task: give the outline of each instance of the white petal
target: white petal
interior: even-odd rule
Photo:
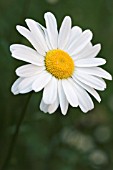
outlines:
[[[44,30],[45,35],[45,39],[48,47],[50,51],[51,50],[53,49],[50,42],[48,34],[47,29]]]
[[[37,51],[38,53],[44,56],[46,55],[44,54],[46,54],[44,50],[41,46],[35,39],[32,34],[29,30],[22,26],[18,26],[20,25],[16,26],[16,28],[21,35],[22,35],[29,40],[29,41]]]
[[[38,24],[40,27],[44,35],[47,46],[49,50],[52,50],[53,49],[50,42],[48,34],[47,29],[42,26],[42,25],[38,23]]]
[[[53,104],[55,101],[57,97],[57,85],[58,81],[57,83],[58,80],[54,77],[52,77],[52,78],[49,82],[45,87],[43,93],[43,100],[45,104]]]
[[[54,113],[57,109],[59,105],[58,94],[57,97],[54,103],[48,106],[48,111],[50,114]]]
[[[44,113],[48,113],[47,112],[51,114],[55,112],[57,109],[59,105],[59,104],[58,95],[54,103],[50,105],[44,103],[43,99],[42,98],[40,105],[40,110],[44,112]]]
[[[86,54],[84,54],[83,59],[84,57],[89,58],[93,58],[97,56],[101,49],[101,44],[97,44],[93,46],[89,52],[88,50]],[[81,57],[82,59],[82,56]]]
[[[62,81],[60,79],[58,82],[58,92],[60,105],[61,111],[63,115],[66,115],[68,108],[68,102],[66,98],[66,96],[63,89],[62,85]]]
[[[48,111],[48,109],[49,105],[45,104],[42,98],[40,105],[40,110],[44,112],[45,113],[49,112]]]
[[[74,58],[72,59],[76,61],[80,59],[82,54],[86,53],[88,50],[89,52],[92,47],[92,43],[90,41],[80,52],[74,55],[71,55],[72,58]]]
[[[34,50],[31,48],[24,45],[18,44],[14,44],[10,46],[10,51],[12,52],[12,56],[15,58],[26,62],[31,63],[35,65],[42,66],[44,65],[44,57],[40,55]]]
[[[89,30],[85,30],[77,40],[76,42],[76,38],[74,42],[73,40],[73,43],[71,43],[68,49],[68,52],[71,56],[76,54],[80,53],[81,50],[91,41],[92,37],[92,32]]]
[[[37,22],[38,25],[37,25],[42,32],[43,36],[44,34],[45,27],[39,23]]]
[[[36,92],[41,91],[47,84],[51,79],[52,77],[52,75],[45,71],[44,71],[40,73],[37,78],[34,82],[32,86],[33,90]]]
[[[87,44],[87,46],[85,46],[85,48],[81,51],[79,51],[81,52],[75,55],[71,57],[73,57],[73,59],[77,60],[87,58],[92,58],[96,57],[101,49],[101,45],[99,44],[98,44],[94,46],[90,45],[92,44],[91,43]]]
[[[77,41],[80,36],[82,33],[82,29],[80,27],[76,26],[72,27],[71,31],[70,44],[74,42],[72,41]]]
[[[38,23],[40,26],[44,34],[45,40],[49,50],[52,50],[53,49],[50,42],[48,33],[46,28],[45,28],[40,24]]]
[[[15,95],[19,94],[19,92],[18,87],[20,83],[23,79],[24,78],[18,78],[13,84],[11,88],[11,92]]]
[[[50,42],[53,49],[57,49],[57,41],[58,37],[57,24],[56,19],[52,13],[48,12],[47,13],[46,12],[44,16],[46,23],[47,31],[49,39]]]
[[[78,80],[77,78],[73,77],[74,81],[78,84],[83,88],[89,92],[99,103],[101,100],[101,99],[99,95],[96,91],[96,90],[89,86]]]
[[[93,67],[103,65],[106,63],[106,60],[102,58],[90,58],[92,59],[89,58],[87,59],[83,59],[75,61],[75,65],[78,67]]]
[[[59,32],[58,41],[58,48],[63,49],[64,49],[67,44],[68,44],[70,36],[71,30],[71,18],[68,16],[66,16],[63,21]]]
[[[38,23],[31,19],[27,19],[25,20],[29,28],[30,29],[33,36],[38,44],[40,44],[40,45],[44,50],[45,51],[46,51],[47,53],[48,49],[46,42],[44,38],[44,34],[43,34],[41,29],[40,28]]]
[[[85,74],[81,74],[75,71],[74,75],[73,76],[83,83],[87,85],[92,87],[93,88],[97,89],[98,90],[102,90],[100,91],[105,90],[106,86],[105,82],[103,82],[105,81],[100,78],[83,73]]]
[[[35,65],[29,64],[25,64],[27,65],[21,66],[20,67],[16,69],[16,74],[21,77],[28,77],[36,75],[39,73],[40,73],[45,70],[45,67],[43,66],[41,67],[40,65],[39,67]]]
[[[78,99],[76,94],[76,90],[73,86],[73,85],[69,80],[71,79],[69,78],[70,79],[65,79],[62,81],[62,85],[64,90],[64,92],[68,101],[72,107],[77,107],[78,105]]]
[[[75,87],[77,90],[78,99],[79,103],[79,106],[84,113],[85,113],[94,108],[94,106],[93,102],[91,98],[85,90],[76,83],[75,82]]]
[[[100,77],[110,80],[112,80],[112,76],[106,71],[103,69],[99,67],[93,67],[89,68],[85,67],[84,68],[80,67],[76,67],[76,71],[78,71],[82,73],[80,74],[85,73],[91,75],[98,76],[96,77]]]
[[[32,85],[34,81],[36,78],[36,76],[34,76],[32,77],[24,78],[20,83],[18,87],[19,91],[19,93],[24,94],[24,93],[28,93],[28,92],[32,91]]]
[[[82,29],[80,27],[76,26],[75,26],[73,27],[72,27],[69,40],[67,44],[64,49],[67,53],[69,51],[67,50],[71,43],[73,43],[74,40],[75,42],[75,38],[77,42],[77,40],[80,36],[82,33]]]

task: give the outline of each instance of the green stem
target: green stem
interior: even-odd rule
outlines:
[[[13,153],[13,152],[15,145],[18,135],[20,127],[24,118],[28,105],[31,98],[32,92],[29,96],[27,101],[23,109],[18,122],[13,136],[11,142],[11,143],[9,147],[8,153],[4,162],[0,170],[5,170],[10,160]]]

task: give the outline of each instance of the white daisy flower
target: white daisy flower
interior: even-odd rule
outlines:
[[[16,69],[16,73],[19,77],[14,83],[11,90],[15,95],[21,93],[21,94],[30,92],[31,91],[40,92],[43,88],[43,94],[40,106],[41,111],[51,113],[55,112],[60,104],[61,111],[64,116],[67,112],[69,103],[73,107],[79,107],[85,113],[94,108],[94,104],[89,94],[91,94],[98,102],[102,101],[99,95],[96,91],[97,90],[103,91],[106,87],[106,83],[102,78],[110,80],[112,79],[111,75],[107,72],[98,66],[100,66],[106,63],[105,59],[99,58],[95,58],[101,49],[101,45],[99,44],[93,46],[91,42],[93,36],[91,31],[89,30],[82,31],[81,27],[75,26],[72,27],[71,17],[67,16],[65,17],[58,32],[56,19],[52,13],[48,12],[44,14],[46,25],[46,29],[43,26],[31,19],[27,19],[25,20],[29,29],[22,26],[18,26],[16,27],[19,33],[23,35],[26,39],[27,38],[34,48],[33,49],[24,45],[19,44],[15,44],[10,46],[10,50],[14,58],[30,63]]]

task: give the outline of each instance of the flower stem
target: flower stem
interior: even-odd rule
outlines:
[[[32,93],[31,93],[28,98],[26,103],[23,109],[18,122],[13,136],[11,142],[11,144],[10,144],[8,152],[5,160],[0,170],[5,170],[10,160],[13,153],[13,152],[15,145],[18,135],[20,127],[24,118],[28,105],[32,95]]]

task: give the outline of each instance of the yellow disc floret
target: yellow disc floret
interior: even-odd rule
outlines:
[[[45,58],[45,62],[46,70],[50,73],[55,77],[59,79],[65,79],[71,77],[73,73],[74,69],[74,62],[71,57],[70,57],[68,53],[64,52],[63,50],[55,49],[56,50],[52,50],[48,52],[47,53]]]

